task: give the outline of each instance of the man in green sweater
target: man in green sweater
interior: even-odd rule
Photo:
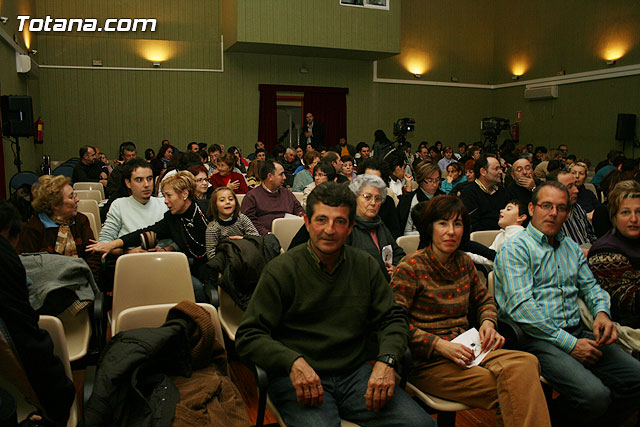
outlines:
[[[329,182],[319,186],[309,195],[305,220],[310,239],[307,245],[301,245],[276,258],[266,266],[236,336],[236,348],[241,356],[266,369],[270,375],[269,395],[287,425],[339,425],[341,418],[363,425],[433,426],[435,422],[402,389],[395,389],[395,367],[407,344],[408,324],[404,311],[394,303],[392,293],[376,261],[366,252],[343,244],[353,228],[356,208],[355,195],[345,186]]]

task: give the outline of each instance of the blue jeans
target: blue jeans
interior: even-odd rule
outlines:
[[[593,366],[585,366],[570,355],[549,342],[529,337],[520,349],[532,353],[538,357],[542,374],[560,395],[551,409],[552,417],[557,421],[575,425],[616,425],[622,421],[640,407],[640,362],[619,348],[615,344],[600,348],[603,354],[599,361]],[[573,335],[579,338],[595,339],[591,333],[580,330]]]
[[[350,374],[321,377],[324,394],[324,400],[321,406],[313,407],[307,407],[298,403],[295,390],[288,376],[274,378],[270,381],[268,394],[288,427],[299,426],[340,426],[340,418],[365,426],[396,426],[429,427],[437,425],[435,420],[430,416],[400,388],[396,387],[393,396],[379,412],[367,410],[364,396],[372,369],[372,365],[364,364]]]

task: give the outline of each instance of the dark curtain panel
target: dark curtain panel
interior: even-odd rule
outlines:
[[[265,145],[265,148],[269,153],[277,143],[277,100],[276,98],[277,86],[273,85],[259,85],[260,95],[258,140],[262,141]]]
[[[308,87],[304,93],[304,115],[311,112],[314,116],[314,120],[325,125],[326,131],[326,135],[324,143],[325,147],[329,148],[337,144],[340,137],[347,137],[346,133],[347,129],[346,106],[346,93],[348,93],[348,89],[332,88],[318,88]]]

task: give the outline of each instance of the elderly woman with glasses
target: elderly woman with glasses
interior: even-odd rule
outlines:
[[[611,295],[611,310],[613,320],[632,328],[640,328],[640,184],[632,180],[618,182],[611,192],[608,199],[609,215],[614,228],[595,242],[590,249],[588,259],[591,270],[601,286]]]
[[[435,196],[444,194],[440,188],[441,180],[441,173],[440,169],[436,163],[426,161],[419,164],[416,170],[416,179],[419,185],[418,189],[401,196],[397,208],[401,226],[404,231],[403,235],[417,235],[418,231],[413,222],[410,216],[411,209],[420,202],[431,200]]]
[[[29,253],[44,252],[53,253],[84,259],[88,264],[96,278],[100,268],[100,257],[86,250],[91,240],[97,238],[90,227],[89,218],[78,211],[78,199],[67,177],[46,175],[39,178],[39,182],[33,185],[33,205],[36,215],[32,216],[23,229],[18,242],[17,249],[18,253]]]
[[[383,201],[386,197],[387,188],[384,181],[378,176],[365,174],[357,176],[348,186],[357,197],[357,205],[355,223],[354,227],[346,243],[354,247],[362,249],[371,254],[378,262],[387,280],[394,274],[397,264],[405,255],[404,251],[397,244],[391,233],[378,215]]]

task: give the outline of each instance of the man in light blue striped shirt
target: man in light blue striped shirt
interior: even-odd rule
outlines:
[[[612,344],[617,340],[617,333],[609,313],[610,301],[609,295],[597,285],[581,249],[573,240],[566,237],[559,231],[570,212],[570,201],[568,189],[557,181],[547,182],[536,189],[529,207],[531,222],[526,230],[505,243],[498,253],[495,261],[496,299],[501,316],[513,320],[521,326],[527,336],[519,349],[533,353],[538,357],[543,375],[561,395],[554,400],[550,410],[554,424],[595,425],[616,425],[640,407],[640,362]],[[583,299],[595,319],[592,333],[581,328],[577,297]]]

